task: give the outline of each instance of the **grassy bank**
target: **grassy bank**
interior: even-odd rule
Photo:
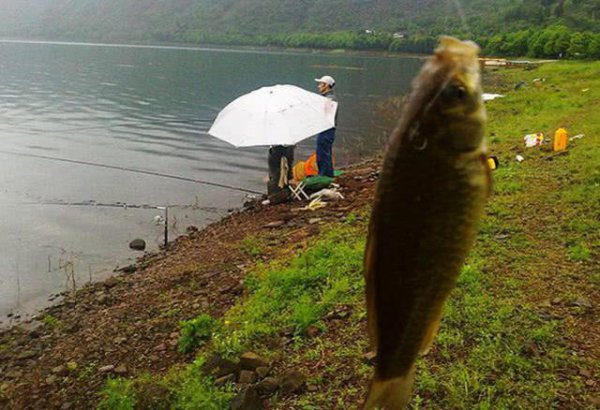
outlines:
[[[486,73],[487,92],[499,92],[507,96],[488,103],[490,150],[500,161],[500,168],[494,172],[494,193],[489,202],[477,242],[446,308],[441,329],[432,351],[419,361],[412,408],[478,408],[482,409],[545,408],[592,408],[599,403],[600,387],[595,377],[599,372],[600,337],[597,322],[600,280],[600,117],[596,112],[600,102],[600,63],[569,62],[544,65],[532,71],[515,70]],[[227,408],[238,387],[233,381],[217,387],[212,379],[202,375],[201,367],[214,354],[233,359],[248,349],[267,357],[275,373],[291,367],[307,376],[305,392],[294,395],[275,394],[270,400],[272,408],[291,409],[357,408],[364,395],[373,368],[363,355],[368,351],[363,293],[362,258],[369,209],[348,215],[340,222],[328,224],[306,249],[254,266],[246,273],[244,296],[219,320],[204,316],[182,323],[181,350],[196,352],[192,364],[171,369],[167,374],[146,375],[130,379],[112,379],[104,386],[102,409],[148,408],[213,409]],[[550,143],[538,148],[524,148],[523,135],[540,131],[550,138],[558,127],[566,127],[571,135],[586,135],[569,143],[568,151],[558,154],[549,150]],[[250,254],[259,258],[265,245],[261,236],[242,242]],[[535,78],[544,79],[539,88],[533,84]],[[517,153],[526,158],[522,163],[515,160]],[[526,84],[515,91],[514,86],[523,80]]]

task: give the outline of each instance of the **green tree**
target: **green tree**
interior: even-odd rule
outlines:
[[[588,57],[593,58],[600,58],[600,33],[595,33],[590,39],[588,47],[587,52]]]
[[[588,38],[582,33],[577,32],[572,34],[570,40],[570,44],[567,53],[569,57],[581,57],[586,56],[587,52],[588,44]]]

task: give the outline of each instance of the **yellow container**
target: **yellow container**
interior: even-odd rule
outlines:
[[[498,168],[499,162],[496,156],[490,156],[489,158],[488,156],[487,162],[490,169],[490,170],[494,170]]]
[[[555,133],[554,137],[553,146],[553,150],[556,151],[561,151],[566,149],[567,148],[568,138],[568,134],[565,128],[559,128]]]

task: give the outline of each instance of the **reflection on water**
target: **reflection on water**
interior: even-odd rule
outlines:
[[[171,236],[184,232],[187,225],[203,226],[225,215],[228,209],[239,206],[247,193],[198,183],[203,181],[261,192],[265,190],[266,148],[236,149],[206,134],[218,111],[236,97],[262,86],[291,83],[315,91],[314,79],[328,73],[336,78],[340,113],[335,152],[337,164],[352,162],[379,149],[389,126],[374,118],[374,108],[379,101],[404,93],[422,61],[402,58],[310,53],[288,53],[173,47],[129,47],[0,42],[0,230],[0,325],[8,323],[7,313],[29,311],[44,305],[49,295],[66,289],[70,268],[78,285],[106,276],[115,266],[129,263],[138,255],[127,247],[130,240],[141,236],[154,250],[162,240],[162,226],[156,226],[157,206],[172,205]],[[299,144],[296,156],[301,159],[313,150],[314,138]]]

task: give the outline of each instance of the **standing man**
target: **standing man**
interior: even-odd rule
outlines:
[[[332,146],[335,139],[335,134],[337,123],[337,113],[336,111],[335,126],[318,134],[317,139],[316,155],[317,157],[317,166],[319,171],[319,175],[331,177],[334,176],[332,152]],[[335,85],[335,81],[333,77],[326,75],[314,80],[318,82],[318,91],[324,96],[334,101],[338,101],[333,93],[333,88]]]

